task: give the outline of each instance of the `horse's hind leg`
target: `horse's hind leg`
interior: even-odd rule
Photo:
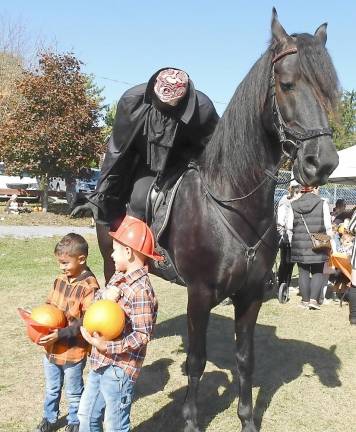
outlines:
[[[188,376],[188,387],[182,411],[186,423],[184,432],[199,432],[197,417],[197,402],[199,382],[205,368],[206,362],[206,336],[211,306],[205,303],[207,298],[203,299],[198,296],[188,299],[188,311],[187,315],[188,323],[188,353],[186,363],[186,372]]]
[[[258,432],[254,423],[253,418],[252,389],[252,377],[254,366],[254,347],[253,342],[255,326],[259,310],[261,305],[261,301],[255,301],[245,308],[241,308],[241,303],[239,306],[239,300],[234,301],[235,309],[235,322],[236,344],[236,351],[237,367],[239,387],[239,398],[237,414],[242,424],[242,432]]]

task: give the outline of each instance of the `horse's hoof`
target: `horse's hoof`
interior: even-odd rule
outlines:
[[[184,432],[201,432],[199,428],[192,423],[193,422],[188,420],[186,423],[186,425],[184,429]]]
[[[251,423],[247,424],[242,428],[241,432],[259,432],[254,423]]]

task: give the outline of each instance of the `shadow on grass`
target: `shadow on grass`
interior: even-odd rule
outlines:
[[[167,358],[165,359],[161,359],[148,366],[144,366],[141,373],[135,389],[135,399],[142,398],[149,395],[154,394],[163,389],[166,385],[168,383],[169,377],[168,367],[173,363],[173,360]]]
[[[274,395],[283,385],[289,383],[302,375],[304,365],[310,364],[314,371],[313,375],[317,375],[322,385],[333,388],[342,385],[337,374],[341,363],[335,352],[335,345],[327,349],[306,342],[290,339],[281,339],[276,336],[276,327],[257,324],[255,334],[255,370],[253,382],[253,387],[259,387],[254,413],[256,425],[260,427],[264,414]],[[233,371],[234,383],[230,382],[226,373],[222,371],[207,372],[203,376],[201,382],[198,401],[200,412],[200,425],[205,429],[217,414],[228,408],[235,399],[237,394],[236,375],[236,367],[234,357],[234,320],[215,314],[211,314],[208,335],[208,361],[215,364],[217,368]],[[182,431],[184,424],[181,413],[181,408],[185,397],[186,385],[169,395],[171,402],[153,414],[151,418],[134,428],[133,432],[155,432],[159,430],[167,430]],[[181,334],[185,351],[187,346],[186,329],[186,315],[181,315],[156,325],[155,338],[163,338]],[[160,384],[164,386],[168,379],[168,371],[163,368],[168,367],[171,361],[163,358],[159,366]],[[154,373],[153,382],[144,394],[152,393],[159,388],[157,384],[157,373]],[[150,373],[149,368],[158,366],[151,365],[143,369],[143,377],[146,381],[146,386]],[[236,416],[236,424],[240,423]]]
[[[58,215],[69,215],[71,211],[67,203],[55,203],[49,202],[48,207],[48,212]]]

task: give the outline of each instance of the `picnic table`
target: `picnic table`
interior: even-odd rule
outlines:
[[[330,267],[332,267],[340,269],[344,275],[348,278],[349,282],[351,279],[351,264],[349,256],[347,254],[338,252],[335,252],[330,255],[329,262]]]

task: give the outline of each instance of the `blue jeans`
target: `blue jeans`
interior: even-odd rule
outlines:
[[[111,365],[90,371],[86,383],[84,392],[80,402],[78,413],[80,424],[79,432],[103,432],[103,427],[104,413],[105,415],[105,432],[130,432],[130,413],[134,387],[134,383],[129,378],[120,367]]]
[[[44,407],[44,416],[49,422],[54,423],[57,421],[59,410],[59,402],[60,402],[63,383],[65,384],[65,390],[68,403],[68,414],[67,418],[68,424],[78,424],[79,420],[77,415],[80,399],[84,389],[83,372],[86,362],[86,358],[77,363],[62,366],[49,362],[45,355],[43,361],[46,384]]]

